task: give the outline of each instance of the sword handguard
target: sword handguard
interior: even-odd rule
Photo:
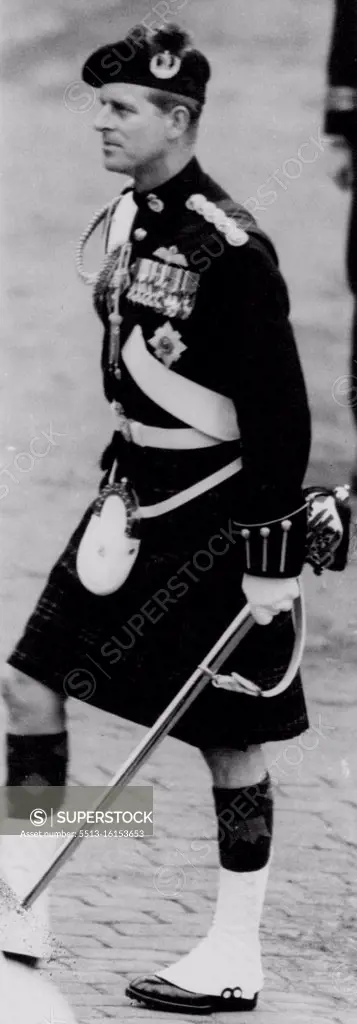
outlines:
[[[309,487],[304,490],[304,496],[307,502],[308,511],[307,524],[306,553],[305,561],[312,566],[315,575],[321,575],[324,568],[334,571],[343,571],[347,564],[350,535],[351,513],[349,498],[349,485],[335,487],[333,490],[322,487]]]
[[[282,679],[273,687],[268,690],[264,690],[251,680],[247,679],[234,671],[228,676],[208,672],[214,687],[230,690],[236,693],[242,693],[248,696],[270,698],[282,694],[292,683],[300,667],[306,642],[306,618],[305,605],[302,587],[299,579],[299,594],[293,603],[293,613],[295,632],[294,645],[289,665]],[[247,624],[250,628],[256,623],[249,610],[249,605],[245,605]],[[207,672],[203,665],[200,668]]]
[[[315,574],[319,575],[327,568],[333,571],[343,571],[347,564],[350,533],[351,511],[349,500],[349,485],[332,488],[310,487],[304,490],[308,513],[308,521],[306,547],[307,551],[305,561],[311,565]],[[295,639],[290,663],[282,679],[275,687],[264,691],[258,685],[235,672],[227,676],[209,673],[214,686],[255,697],[260,696],[266,698],[274,697],[283,693],[293,681],[300,667],[306,640],[306,616],[302,585],[298,579],[299,593],[293,604],[293,613],[295,629]],[[253,625],[255,620],[251,616]]]

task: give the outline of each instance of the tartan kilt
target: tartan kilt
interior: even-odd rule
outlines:
[[[243,570],[241,540],[232,530],[232,518],[238,518],[240,474],[181,507],[161,516],[141,522],[141,543],[138,557],[128,578],[118,592],[104,597],[91,594],[82,585],[76,571],[76,552],[92,513],[94,502],[89,506],[54,567],[20,639],[8,659],[9,664],[64,697],[72,696],[128,720],[150,727],[246,602],[241,587]],[[214,688],[209,683],[173,729],[170,735],[199,748],[220,747],[244,749],[249,745],[294,737],[309,726],[300,673],[285,693],[269,701]],[[119,451],[118,478],[124,474],[131,479],[142,505],[156,502],[214,471],[211,448],[199,453],[169,453],[137,448],[114,435],[116,457]],[[291,613],[280,613],[269,626],[254,626],[227,660],[222,672],[237,671],[268,689],[277,684],[289,663],[294,639]],[[113,440],[103,457],[102,465],[107,471],[100,485],[106,484],[113,453]]]

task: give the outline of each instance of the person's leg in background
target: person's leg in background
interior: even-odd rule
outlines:
[[[350,398],[351,408],[357,436],[357,143],[352,149],[353,180],[352,183],[352,203],[348,236],[347,257],[347,262],[348,280],[354,299],[354,309],[352,327],[350,368],[351,377]],[[352,473],[351,482],[352,492],[357,496],[357,453]]]
[[[3,687],[3,698],[7,709],[8,725],[6,744],[7,775],[6,780],[7,818],[2,827],[3,833],[0,837],[0,875],[21,899],[49,862],[56,848],[58,839],[54,836],[19,835],[20,831],[29,832],[34,830],[28,816],[33,802],[33,794],[37,792],[36,804],[45,810],[50,795],[50,806],[56,811],[62,801],[58,794],[58,804],[47,787],[65,787],[68,758],[68,736],[66,728],[65,699],[52,692],[49,688],[6,665]],[[34,936],[33,949],[29,950],[24,937],[24,955],[39,957],[47,955],[49,951],[48,891],[34,903],[34,914],[39,925]],[[13,787],[30,787],[21,797],[21,806]],[[4,948],[8,948],[6,920],[4,924],[5,936]]]

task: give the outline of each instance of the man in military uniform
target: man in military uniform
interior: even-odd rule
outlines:
[[[91,54],[83,69],[84,81],[97,89],[101,106],[95,128],[101,133],[105,168],[134,178],[115,201],[97,215],[80,241],[79,270],[84,279],[94,283],[94,303],[104,325],[102,360],[105,394],[113,409],[114,434],[102,460],[101,496],[103,520],[94,519],[97,499],[87,511],[54,569],[9,661],[12,671],[4,692],[10,715],[8,750],[8,786],[23,785],[34,775],[49,785],[64,785],[67,761],[65,702],[72,670],[101,667],[87,700],[96,706],[150,727],[247,600],[257,623],[224,665],[228,674],[235,670],[268,689],[280,680],[290,660],[293,638],[291,610],[305,554],[306,510],[301,488],[309,454],[310,422],[304,381],[289,318],[289,301],[273,246],[248,213],[202,170],[195,156],[196,138],[210,72],[209,62],[176,25],[147,34],[140,25],[126,39]],[[266,701],[207,686],[172,731],[173,736],[200,749],[211,772],[220,858],[217,905],[209,933],[187,956],[152,977],[133,981],[126,992],[153,1009],[202,1013],[252,1010],[263,982],[259,942],[259,925],[270,864],[273,798],[262,750],[264,742],[294,737],[309,727],[300,675],[282,696]],[[118,541],[118,558],[105,558],[111,544],[104,514],[108,495],[122,492],[129,519],[136,501],[140,506],[140,535],[133,529],[130,550]],[[106,251],[102,268],[93,276],[85,273],[82,260],[84,244],[97,224],[104,221]]]
[[[357,429],[357,4],[356,0],[336,0],[332,35],[328,65],[328,91],[326,101],[325,130],[327,134],[332,136],[332,144],[338,158],[338,165],[335,171],[335,179],[340,188],[351,189],[352,198],[347,248],[347,269],[349,285],[354,299],[351,357],[350,400],[354,422]],[[357,496],[357,456],[351,479],[352,490]]]

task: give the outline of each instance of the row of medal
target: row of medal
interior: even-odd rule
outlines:
[[[187,319],[192,313],[195,303],[199,281],[199,275],[185,269],[147,258],[140,258],[135,262],[134,279],[125,297],[132,302],[146,306],[170,318]]]

